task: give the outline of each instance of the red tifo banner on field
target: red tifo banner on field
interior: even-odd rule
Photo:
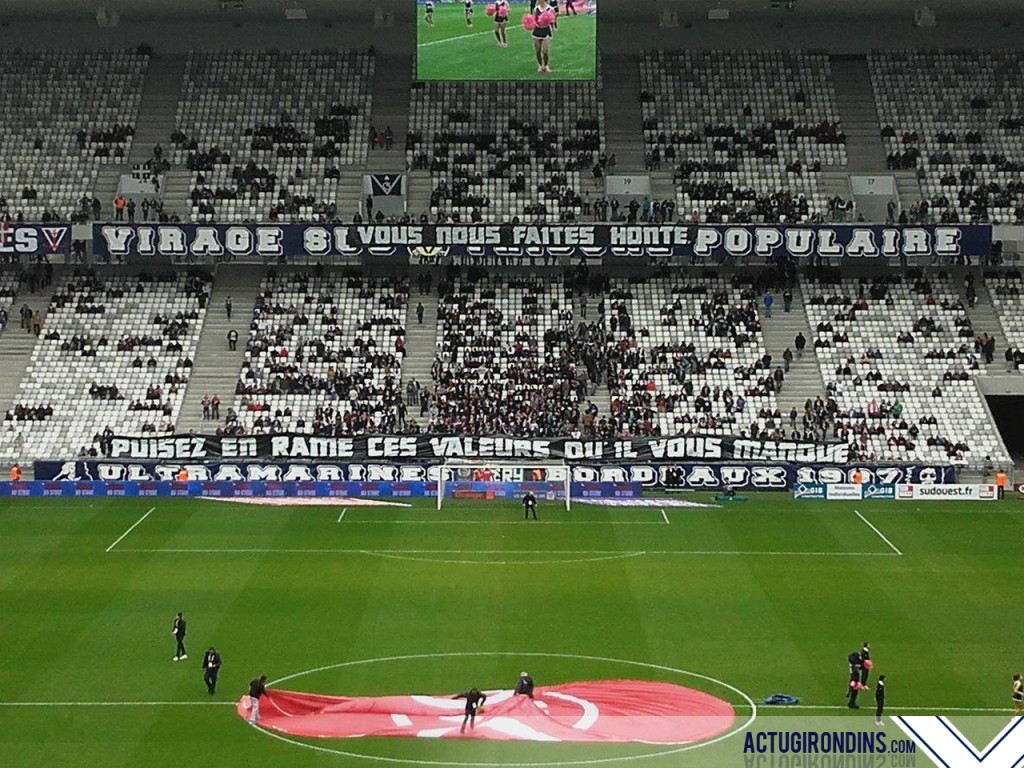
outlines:
[[[735,721],[734,708],[727,702],[700,691],[661,682],[620,680],[583,682],[536,688],[533,699],[505,690],[488,692],[484,712],[477,715],[475,728],[460,735],[465,701],[442,696],[412,695],[349,698],[269,689],[260,702],[259,726],[283,733],[306,737],[329,738],[383,737],[466,738],[552,742],[585,742],[682,744],[709,739],[730,729]],[[246,718],[251,714],[248,696],[243,696],[236,706],[239,715]]]

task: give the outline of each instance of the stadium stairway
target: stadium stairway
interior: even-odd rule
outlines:
[[[177,214],[184,222],[191,221],[190,213],[191,209],[190,195],[192,187],[193,174],[184,166],[173,166],[164,176],[162,195],[164,210],[168,215]]]
[[[909,170],[893,171],[896,182],[896,187],[901,209],[909,209],[913,204],[918,203],[922,200],[921,188],[916,175],[916,171]]]
[[[26,291],[17,295],[9,310],[9,322],[0,336],[0,416],[13,408],[17,400],[21,381],[31,362],[32,353],[38,340],[36,336],[20,327],[20,319],[19,312],[23,304],[27,304],[34,311],[40,312],[44,318],[43,329],[44,334],[46,329],[45,320],[47,314],[51,289],[44,289],[31,294]],[[60,283],[60,267],[55,268],[54,283]]]
[[[336,201],[340,218],[344,221],[351,223],[353,215],[358,211],[365,216],[363,188],[363,166],[345,165],[339,167],[341,175],[338,184]]]
[[[100,167],[97,175],[93,194],[101,201],[100,221],[114,220],[114,202],[119,186],[121,174],[128,172],[129,167],[122,164],[108,164]]]
[[[406,385],[415,378],[422,387],[434,388],[431,373],[437,342],[438,324],[437,320],[438,300],[436,293],[421,294],[414,287],[407,306],[406,326],[406,345],[407,353],[402,366],[402,393],[404,398]],[[418,408],[410,407],[406,418],[413,418],[423,429],[426,420],[420,418]],[[422,324],[417,323],[416,308],[420,302],[424,307],[424,320]]]
[[[830,59],[831,72],[842,128],[847,138],[846,148],[849,172],[886,173],[886,153],[881,140],[881,128],[867,61],[864,56],[852,56],[832,55]]]
[[[610,393],[606,376],[596,387],[594,393],[588,395],[587,399],[595,404],[598,408],[598,418],[610,415]],[[573,310],[576,323],[597,321],[600,317],[597,313],[597,305],[603,297],[599,296],[588,298],[586,318],[583,315],[581,298],[578,296],[573,299]]]
[[[234,401],[235,386],[243,361],[255,299],[264,273],[263,267],[257,264],[218,264],[210,300],[194,359],[193,372],[184,398],[176,427],[177,433],[200,432],[212,432],[219,424],[209,421],[203,422],[201,401],[206,394],[218,394],[221,399],[221,425],[228,408]],[[228,350],[227,335],[232,328],[238,331],[239,339],[236,351]],[[232,319],[228,320],[224,302],[229,295],[232,299]]]
[[[413,62],[410,56],[394,55],[385,56],[378,54],[375,63],[373,97],[370,123],[380,132],[389,126],[395,136],[392,150],[369,149],[365,168],[368,173],[402,173],[406,169],[405,140],[408,130],[410,93]]]
[[[669,200],[676,204],[677,200],[676,186],[674,179],[674,171],[668,170],[657,170],[650,173],[651,189],[651,196],[652,200]],[[690,211],[676,211],[676,217],[685,217]]]
[[[606,56],[601,59],[602,98],[604,109],[604,132],[607,155],[616,155],[616,173],[644,171],[644,139],[641,120],[640,85],[640,69],[637,57],[616,57]]]
[[[993,363],[985,366],[983,359],[981,363],[989,374],[1005,372],[1005,360],[1003,356],[1007,347],[1007,339],[997,312],[994,307],[988,287],[981,278],[980,272],[975,272],[976,284],[979,288],[975,305],[969,308],[967,314],[971,322],[972,329],[975,336],[985,333],[995,337],[996,347]],[[962,284],[958,291],[965,306],[967,306],[966,296]]]
[[[152,157],[152,150],[158,142],[167,150],[171,134],[176,128],[178,104],[184,80],[186,58],[182,56],[151,56],[143,89],[132,146],[128,159],[128,166],[144,162]]]
[[[429,215],[431,194],[433,190],[433,182],[428,171],[410,171],[407,175],[408,182],[407,189],[407,208],[411,216],[417,220],[421,214],[425,213]]]
[[[781,392],[777,395],[778,407],[785,416],[794,407],[802,414],[805,400],[823,395],[825,388],[816,354],[812,345],[813,337],[806,312],[802,290],[798,286],[793,289],[793,301],[791,312],[785,314],[780,293],[776,294],[772,318],[767,318],[762,304],[758,306],[766,350],[773,358],[773,368],[782,364],[783,351],[788,347],[796,354],[794,340],[801,331],[808,340],[802,359],[794,359],[783,385]]]

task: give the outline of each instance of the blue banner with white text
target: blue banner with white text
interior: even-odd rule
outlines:
[[[763,464],[736,462],[688,462],[684,463],[603,463],[571,465],[572,483],[596,483],[640,486],[652,491],[717,489],[729,486],[739,490],[789,490],[799,484],[839,484],[852,482],[856,471],[867,484],[893,485],[903,483],[926,484],[945,484],[957,482],[954,467],[938,465],[867,466],[841,466],[818,464]],[[247,484],[260,483],[333,483],[364,485],[379,483],[401,485],[418,483],[428,485],[433,495],[442,464],[373,462],[333,463],[236,461],[232,462],[131,462],[78,460],[65,462],[39,461],[34,463],[34,477],[40,481],[138,483],[171,482],[184,469],[192,479],[203,482]]]
[[[927,257],[948,260],[989,255],[993,242],[991,225],[875,225],[861,224],[806,225],[568,224],[542,225],[509,224],[395,225],[270,224],[147,224],[106,223],[93,225],[93,250],[99,257],[155,256],[177,258],[258,257],[268,259],[293,257],[394,256],[437,262],[447,257],[485,256],[594,258],[644,256],[674,256],[694,259],[759,258],[894,259]]]
[[[22,256],[70,255],[72,239],[71,227],[66,225],[28,224],[18,224],[0,223],[0,260],[14,260]]]

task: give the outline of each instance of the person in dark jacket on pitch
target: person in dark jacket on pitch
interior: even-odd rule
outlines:
[[[886,675],[880,675],[876,683],[875,690],[876,714],[876,725],[880,727],[885,726],[882,717],[885,705],[885,687]]]
[[[179,611],[174,619],[172,627],[172,634],[175,638],[177,643],[175,655],[172,660],[174,661],[183,660],[188,658],[187,652],[185,648],[184,641],[186,634],[186,622],[183,617],[183,613]]]
[[[534,520],[537,519],[536,509],[537,505],[537,500],[532,491],[528,491],[523,497],[522,502],[524,509],[524,519],[529,519],[531,513]]]
[[[253,725],[257,725],[259,721],[259,701],[266,692],[266,687],[267,675],[261,675],[260,677],[250,681],[248,694],[250,705],[250,713],[248,718],[248,722]]]
[[[475,718],[478,713],[482,714],[483,710],[483,706],[486,700],[486,695],[474,687],[468,691],[454,696],[453,699],[466,699],[465,714],[459,733],[464,733],[468,721],[471,729],[475,728]]]
[[[865,641],[860,652],[861,660],[861,670],[860,681],[863,687],[867,688],[871,668],[873,664],[871,660],[870,647],[870,643]]]
[[[202,664],[203,672],[203,678],[210,695],[214,695],[216,691],[216,687],[219,670],[222,665],[222,658],[215,648],[211,646],[204,656]]]
[[[847,692],[848,708],[853,709],[859,709],[857,702],[857,698],[862,685],[860,679],[862,667],[861,665],[862,661],[859,651],[854,651],[848,655],[849,669],[849,680]]]
[[[525,671],[521,673],[521,674],[514,691],[514,695],[525,695],[532,699],[533,698],[534,684],[533,678]]]

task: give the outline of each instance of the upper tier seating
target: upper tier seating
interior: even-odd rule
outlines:
[[[177,116],[178,128],[173,137],[172,161],[187,164],[194,173],[191,214],[192,220],[245,221],[324,221],[338,217],[338,183],[342,166],[365,163],[375,59],[368,52],[311,52],[235,51],[222,53],[190,53],[186,66],[185,82]]]
[[[873,283],[845,280],[836,285],[806,286],[807,310],[823,378],[832,398],[829,428],[832,434],[849,443],[863,460],[908,463],[960,464],[981,467],[990,459],[1002,463],[1009,460],[997,432],[993,428],[973,377],[982,372],[970,321],[948,281],[938,278],[919,278],[905,283],[896,277]]]
[[[523,222],[552,223],[582,217],[585,177],[590,176],[604,151],[603,108],[596,83],[485,82],[481,83],[424,82],[414,84],[410,108],[407,160],[410,168],[430,170],[434,186],[429,219],[448,218],[461,221],[508,221],[516,217]]]
[[[5,74],[0,94],[0,220],[16,220],[20,214],[28,222],[67,221],[82,214],[82,197],[91,204],[100,167],[107,162],[123,163],[130,150],[148,57],[129,53],[66,51],[42,52],[20,51],[0,53],[0,70]],[[103,206],[109,206],[111,201],[100,201]]]
[[[916,169],[924,203],[909,213],[911,221],[1023,223],[1024,215],[1024,53],[1010,51],[903,51],[871,53],[869,63],[890,169]]]
[[[16,409],[46,409],[42,419],[7,415],[0,433],[0,457],[6,460],[60,459],[90,452],[103,453],[103,436],[173,432],[188,381],[209,294],[209,283],[199,276],[171,276],[154,280],[150,277],[104,280],[89,276],[75,276],[58,286],[16,398]]]
[[[575,322],[571,292],[560,278],[524,276],[483,276],[470,273],[443,287],[438,309],[438,349],[433,368],[436,391],[436,411],[427,431],[449,434],[532,436],[582,434],[590,427],[597,408],[588,415],[586,398],[598,378],[602,356],[600,334],[596,326]]]
[[[235,404],[228,414],[224,431],[233,434],[288,432],[327,435],[350,435],[400,432],[404,421],[404,404],[400,394],[401,367],[404,357],[405,321],[408,292],[407,281],[353,277],[316,277],[300,272],[272,273],[265,278],[254,308],[245,359],[237,382]]]
[[[770,51],[677,51],[646,54],[641,62],[641,97],[645,144],[649,166],[675,169],[678,217],[710,222],[796,222],[828,218],[830,203],[818,184],[821,167],[846,165],[845,138],[840,126],[827,55]]]
[[[667,436],[685,434],[716,434],[787,438],[775,396],[784,379],[781,368],[773,369],[771,357],[766,354],[756,304],[757,296],[749,285],[712,278],[682,283],[659,277],[616,283],[606,298],[605,322],[609,340],[609,382],[612,417],[609,424],[611,434]]]

